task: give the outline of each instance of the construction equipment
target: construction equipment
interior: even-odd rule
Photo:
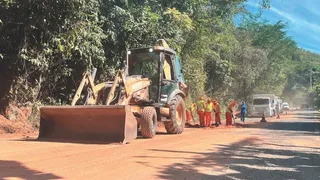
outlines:
[[[171,134],[179,134],[183,132],[186,120],[186,108],[184,100],[188,94],[188,88],[184,81],[180,61],[174,50],[170,49],[165,40],[158,40],[157,46],[152,47],[127,50],[127,57],[124,63],[124,68],[118,71],[113,81],[102,83],[95,85],[94,81],[96,70],[95,68],[92,73],[84,73],[83,78],[78,88],[70,106],[56,106],[42,107],[40,110],[40,122],[39,139],[84,140],[107,141],[127,143],[136,138],[139,126],[142,137],[151,138],[155,136],[158,121],[163,121],[167,132]],[[81,97],[82,92],[86,86],[87,94],[84,105],[76,105]]]

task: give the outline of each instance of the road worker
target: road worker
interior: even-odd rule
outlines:
[[[192,103],[189,108],[188,108],[186,112],[187,116],[187,123],[191,124],[190,123],[192,119],[193,122],[193,113],[195,109],[196,104],[194,103]]]
[[[236,105],[236,101],[231,101],[231,103],[229,104],[225,114],[226,116],[226,126],[232,125],[233,113],[233,112],[232,108]]]
[[[277,102],[276,109],[276,113],[277,117],[275,118],[280,119],[280,108],[278,103]]]
[[[215,99],[213,102],[214,106],[215,118],[215,124],[217,125],[221,125],[221,118],[220,120],[221,112],[220,105]]]
[[[215,118],[215,107],[216,109],[214,102],[216,100],[211,100],[212,106],[212,122],[211,126],[216,125],[214,124]]]
[[[197,105],[196,103],[193,103],[191,114],[191,115],[194,120],[194,115]]]
[[[190,124],[191,120],[191,109],[190,111],[191,105],[186,111],[186,117],[187,115],[186,122],[188,124]]]
[[[205,125],[205,114],[204,116],[205,105],[204,98],[201,96],[197,102],[197,111],[199,118],[200,123],[200,127],[204,127]]]
[[[247,111],[247,107],[245,103],[243,102],[242,101],[240,111],[241,121],[244,122],[245,122],[245,118]]]
[[[208,98],[206,103],[205,110],[205,125],[206,127],[210,127],[211,126],[212,116],[213,104],[210,98]]]

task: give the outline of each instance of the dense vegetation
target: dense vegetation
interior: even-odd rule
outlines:
[[[164,38],[168,41],[170,46],[177,50],[182,59],[187,84],[191,84],[191,97],[196,99],[199,94],[204,94],[225,101],[231,98],[246,100],[254,93],[274,93],[283,96],[287,99],[300,98],[309,93],[314,98],[320,90],[320,86],[313,91],[309,89],[309,79],[310,69],[316,70],[320,61],[320,56],[298,48],[294,40],[286,34],[286,24],[282,22],[272,24],[259,18],[259,16],[248,13],[244,7],[245,0],[148,0],[26,0],[1,0],[0,5],[0,101],[2,110],[9,102],[16,103],[48,104],[63,103],[69,103],[81,78],[82,73],[89,68],[98,67],[98,79],[104,80],[112,78],[116,70],[120,68],[124,53],[126,48],[139,47],[154,44],[157,39]],[[261,10],[268,8],[270,1],[264,0],[261,4]],[[241,22],[235,26],[234,18],[241,15]]]

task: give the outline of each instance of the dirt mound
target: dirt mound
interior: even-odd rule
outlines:
[[[9,105],[9,106],[6,110],[5,115],[0,115],[0,134],[5,134],[9,133],[11,134],[13,133],[22,134],[34,132],[34,130],[31,124],[29,123],[28,118],[30,116],[31,112],[31,108],[24,107],[18,108],[19,107],[13,105]]]

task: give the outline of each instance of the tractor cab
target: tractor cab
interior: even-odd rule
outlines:
[[[126,72],[126,76],[140,76],[143,78],[148,78],[151,82],[149,89],[150,99],[157,103],[166,104],[170,98],[170,95],[180,89],[182,94],[186,93],[186,86],[184,83],[184,79],[179,58],[176,54],[176,52],[169,48],[169,47],[164,40],[159,40],[157,45],[153,47],[134,49],[130,49],[127,53]]]

